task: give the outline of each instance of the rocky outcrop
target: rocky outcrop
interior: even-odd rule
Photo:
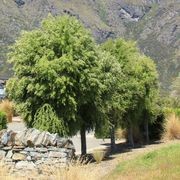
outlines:
[[[61,138],[56,134],[51,134],[48,132],[41,132],[36,129],[27,129],[18,133],[8,130],[4,130],[0,131],[0,158],[10,170],[12,172],[19,172],[20,170],[27,171],[38,171],[38,172],[43,170],[44,166],[55,167],[62,167],[67,166],[73,157],[75,152],[75,149],[73,145],[72,141],[66,138]]]
[[[21,30],[32,30],[39,26],[41,21],[50,13],[55,16],[66,14],[77,17],[88,29],[90,29],[93,35],[98,42],[102,42],[109,38],[123,37],[136,40],[142,52],[154,59],[157,65],[160,75],[161,86],[166,90],[170,85],[174,77],[176,77],[180,71],[179,58],[179,47],[180,22],[179,17],[180,13],[179,6],[179,0],[84,0],[80,1],[66,0],[37,0],[39,1],[31,0],[3,0],[0,4],[0,22],[1,26],[0,31],[0,77],[6,76],[7,77],[11,76],[12,71],[7,61],[8,46],[14,43],[19,35]]]

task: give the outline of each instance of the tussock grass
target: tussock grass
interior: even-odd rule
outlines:
[[[164,132],[162,136],[163,140],[171,140],[180,139],[180,118],[173,113],[169,115],[166,120],[164,126]]]
[[[125,139],[127,135],[127,133],[125,129],[118,128],[115,133],[116,140],[117,139]]]
[[[98,149],[100,150],[96,149],[98,150],[94,150],[92,154],[94,159],[96,162],[97,163],[99,163],[104,159],[105,155],[105,150]]]
[[[180,144],[178,143],[176,144],[170,145],[164,148],[147,153],[143,155],[139,155],[139,156],[129,161],[124,161],[120,163],[119,164],[113,172],[104,179],[113,180],[117,180],[121,179],[126,180],[135,180],[133,179],[142,180],[152,180],[156,179],[160,180],[173,179],[175,180],[180,178],[180,158],[177,157],[180,157]]]
[[[8,122],[12,122],[12,119],[14,111],[14,106],[12,102],[8,100],[2,100],[2,102],[0,104],[0,111],[4,112],[6,115]]]

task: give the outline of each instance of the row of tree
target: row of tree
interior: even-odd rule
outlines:
[[[121,127],[126,128],[128,132],[128,140],[134,147],[133,133],[134,127],[139,127],[143,124],[147,144],[149,140],[148,125],[154,121],[158,113],[158,76],[155,65],[152,60],[139,52],[135,42],[122,40],[124,39],[109,40],[101,45],[97,45],[89,33],[78,20],[73,17],[66,16],[62,17],[55,17],[49,16],[42,24],[40,28],[29,32],[23,32],[11,49],[9,56],[9,61],[13,63],[14,75],[7,83],[7,91],[9,96],[16,104],[18,110],[25,121],[28,127],[34,127],[44,130],[70,136],[80,132],[81,136],[81,144],[82,154],[86,154],[86,131],[93,130],[98,134],[105,134],[109,133],[111,137],[111,148],[115,149],[115,132],[116,128]]]

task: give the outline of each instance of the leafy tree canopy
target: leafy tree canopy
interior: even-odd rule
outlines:
[[[95,119],[93,111],[96,111],[97,104],[101,90],[101,83],[98,78],[99,70],[98,59],[99,57],[96,45],[90,34],[82,25],[78,20],[73,17],[66,16],[60,17],[54,17],[50,16],[43,21],[39,29],[28,32],[23,32],[12,48],[9,57],[9,61],[13,63],[14,67],[14,77],[9,80],[7,84],[7,90],[10,98],[14,100],[18,106],[18,108],[27,124],[30,128],[33,125],[35,113],[42,106],[47,103],[54,109],[58,117],[63,120],[65,126],[70,135],[77,132],[83,123],[88,128],[93,128]]]

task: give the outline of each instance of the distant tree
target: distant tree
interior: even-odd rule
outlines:
[[[7,84],[7,90],[9,97],[15,101],[22,116],[28,127],[32,127],[34,123],[36,111],[45,104],[49,104],[54,110],[57,116],[63,123],[69,136],[72,135],[80,131],[81,137],[81,148],[82,154],[86,154],[86,130],[93,129],[98,119],[96,117],[98,113],[98,102],[100,98],[101,90],[101,83],[98,77],[99,73],[99,65],[98,61],[99,57],[96,45],[90,34],[82,25],[78,20],[73,17],[66,16],[60,17],[54,17],[50,16],[45,20],[43,21],[40,28],[29,32],[23,32],[12,48],[9,57],[9,61],[13,63],[14,77],[9,80]]]
[[[137,48],[136,43],[130,41],[126,41],[122,39],[117,39],[115,40],[109,40],[102,45],[102,49],[109,52],[116,60],[119,65],[121,69],[114,77],[116,77],[116,86],[112,86],[112,89],[108,89],[114,94],[112,94],[110,104],[113,110],[113,103],[117,104],[116,105],[116,112],[112,112],[109,118],[112,123],[114,127],[118,124],[127,128],[128,132],[128,141],[134,146],[133,134],[133,130],[134,126],[138,126],[142,122],[142,114],[145,112],[152,112],[152,107],[154,103],[152,96],[155,96],[156,93],[153,94],[154,91],[158,91],[157,80],[157,72],[154,64],[152,60],[143,55],[141,55]],[[146,123],[146,130],[148,135],[148,125],[149,120]]]
[[[179,100],[180,100],[180,72],[179,74],[174,80],[172,84],[172,87],[171,96]]]

